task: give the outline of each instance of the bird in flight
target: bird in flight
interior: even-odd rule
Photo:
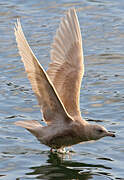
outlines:
[[[59,150],[72,145],[87,141],[97,140],[103,137],[108,136],[115,137],[115,134],[106,130],[103,126],[91,124],[89,123],[81,117],[80,106],[79,100],[81,83],[84,72],[83,54],[82,45],[82,39],[77,15],[75,8],[70,8],[64,18],[62,19],[53,41],[51,49],[51,61],[48,68],[46,72],[41,65],[32,51],[25,37],[19,20],[18,19],[14,29],[18,48],[21,59],[24,64],[25,70],[34,92],[37,98],[41,111],[43,115],[43,119],[46,123],[47,126],[44,126],[37,121],[33,120],[19,121],[15,122],[16,125],[25,128],[29,131],[42,143],[50,147],[52,151],[54,149]]]

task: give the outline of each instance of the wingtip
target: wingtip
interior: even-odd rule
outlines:
[[[21,25],[20,18],[17,18],[17,25],[20,26]]]
[[[20,20],[20,18],[17,18],[15,24],[14,30],[17,30],[20,25],[21,25]]]
[[[75,7],[71,7],[73,8],[70,8],[68,12],[71,14],[74,13],[75,15],[76,11]]]

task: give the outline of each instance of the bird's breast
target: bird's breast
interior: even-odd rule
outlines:
[[[79,136],[72,130],[66,130],[60,133],[55,134],[55,135],[48,139],[46,145],[50,146],[51,147],[56,149],[63,148],[68,146],[72,146],[73,145],[81,142],[82,141],[80,137],[81,136]]]

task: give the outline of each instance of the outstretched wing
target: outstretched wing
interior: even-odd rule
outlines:
[[[66,18],[63,18],[57,31],[52,45],[51,55],[51,59],[52,61],[49,66],[47,72],[51,80],[55,87],[57,92],[67,111],[71,116],[80,116],[79,98],[80,94],[80,90],[81,82],[84,71],[83,56],[82,43],[82,39],[78,20],[75,9],[70,9],[65,17]]]
[[[15,27],[15,34],[18,47],[20,55],[24,64],[25,69],[32,86],[32,88],[36,95],[40,106],[43,113],[44,120],[48,123],[46,124],[54,123],[58,123],[64,121],[68,122],[69,120],[70,122],[70,118],[65,109],[64,106],[59,98],[59,97],[56,92],[53,85],[48,76],[45,72],[43,68],[38,61],[32,51],[27,42],[22,30],[21,25],[19,19]]]

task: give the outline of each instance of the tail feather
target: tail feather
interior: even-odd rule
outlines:
[[[18,121],[14,123],[15,125],[25,128],[29,131],[34,135],[37,137],[40,135],[41,135],[42,131],[41,130],[43,127],[38,121],[34,120],[27,120],[25,121]]]

